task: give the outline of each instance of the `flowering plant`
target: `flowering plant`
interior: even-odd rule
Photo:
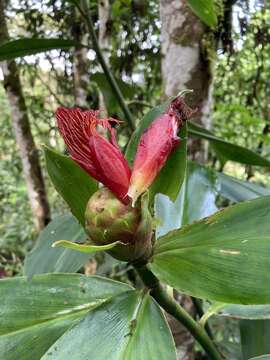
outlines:
[[[243,313],[264,317],[269,310],[266,304],[270,302],[269,279],[269,195],[230,206],[219,212],[215,200],[218,195],[232,199],[242,189],[247,194],[247,185],[194,163],[186,161],[186,121],[193,113],[180,96],[165,106],[154,108],[144,117],[131,137],[125,156],[117,144],[116,129],[120,122],[112,118],[101,119],[99,111],[61,108],[57,112],[57,122],[70,156],[62,155],[46,147],[45,153],[48,172],[56,189],[69,206],[74,216],[68,215],[57,217],[42,231],[33,250],[27,255],[24,270],[27,276],[1,280],[2,304],[0,310],[4,315],[0,322],[0,348],[4,359],[81,360],[156,360],[176,360],[176,351],[170,328],[164,315],[163,309],[184,325],[198,342],[209,359],[222,359],[223,355],[213,338],[213,333],[206,320],[216,312],[241,317]],[[126,272],[132,272],[132,286],[100,276],[76,274],[89,260],[90,254],[104,250],[117,259]],[[190,316],[163,284],[167,284],[178,292],[191,295],[201,316],[200,298],[212,303],[208,312],[198,321]],[[188,133],[210,139],[215,147],[224,154],[225,142],[206,130],[188,121]],[[257,185],[251,196],[266,195],[265,190]],[[231,157],[231,147],[238,151],[237,146],[231,146],[226,150]],[[255,154],[248,151],[251,158]]]
[[[163,114],[156,118],[141,136],[136,153],[132,171],[116,140],[116,132],[114,126],[121,122],[112,118],[100,119],[100,112],[93,110],[83,110],[77,108],[70,109],[61,107],[57,110],[56,115],[59,130],[73,160],[77,163],[93,178],[103,184],[107,188],[98,190],[89,200],[85,211],[86,229],[90,240],[96,245],[115,244],[116,249],[109,249],[110,253],[119,259],[129,261],[147,261],[152,252],[152,230],[150,214],[141,206],[135,206],[139,196],[146,192],[151,185],[175,147],[180,145],[180,138],[176,135],[193,111],[186,105],[183,98],[179,96],[173,100]],[[104,132],[108,131],[108,139],[99,132],[99,128]],[[55,245],[73,246],[64,242],[59,242]],[[86,248],[77,248],[78,250]]]

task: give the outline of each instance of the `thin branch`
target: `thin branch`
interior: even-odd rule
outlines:
[[[203,308],[200,299],[196,299],[198,298],[191,297],[193,303],[197,313],[199,315],[200,319],[204,314]],[[213,339],[213,335],[210,327],[208,323],[205,324],[205,329],[208,335],[211,339]]]

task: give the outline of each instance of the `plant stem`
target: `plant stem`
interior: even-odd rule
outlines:
[[[151,294],[153,297],[165,311],[174,317],[182,323],[190,332],[198,342],[203,348],[208,355],[210,359],[217,360],[221,360],[222,356],[218,352],[214,344],[205,331],[175,300],[169,296],[163,288],[160,282],[156,277],[146,266],[136,268],[137,271],[144,284],[151,289]]]
[[[199,299],[192,297],[191,298],[191,299],[195,307],[196,311],[200,318],[204,315],[204,313],[201,302]],[[210,327],[208,323],[206,323],[204,327],[205,327],[205,330],[210,338],[213,339],[213,335]]]
[[[101,50],[99,46],[98,40],[95,32],[91,16],[89,8],[86,0],[81,0],[82,5],[83,9],[79,6],[79,1],[75,3],[76,6],[84,19],[88,29],[90,35],[92,40],[93,48],[95,50],[98,60],[101,65],[105,75],[114,93],[123,112],[125,116],[129,126],[132,131],[135,129],[133,117],[128,107],[125,102],[123,95],[113,75],[106,62]]]

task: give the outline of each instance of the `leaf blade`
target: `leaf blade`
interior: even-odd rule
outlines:
[[[238,145],[233,144],[220,138],[216,136],[208,130],[194,123],[190,122],[188,124],[188,133],[210,141],[212,146],[218,155],[221,155],[222,159],[235,161],[244,164],[260,166],[265,167],[270,167],[270,161],[263,157],[259,154],[253,151]]]
[[[211,0],[206,0],[208,1],[202,0],[187,0],[187,2],[190,7],[195,14],[207,25],[212,28],[215,28],[217,25],[217,18],[215,13],[214,2]]]
[[[98,183],[94,180],[70,158],[60,154],[46,147],[45,148],[45,159],[48,173],[56,189],[70,207],[71,211],[81,224],[84,227],[84,215],[86,206],[89,199],[94,192],[98,190]]]
[[[270,300],[270,290],[264,286],[270,280],[267,269],[270,265],[268,254],[270,250],[270,224],[269,219],[270,197],[268,196],[232,206],[196,223],[185,226],[179,230],[173,231],[159,239],[155,246],[153,261],[149,266],[158,277],[180,291],[194,296],[227,303],[250,304],[267,304]]]
[[[23,39],[12,40],[0,46],[0,61],[15,59],[15,58],[22,57],[29,55],[33,55],[39,53],[55,49],[59,49],[66,50],[76,45],[75,41],[67,39],[51,38],[52,39],[38,38],[21,38]]]
[[[56,359],[60,360],[68,358],[67,357],[71,350],[73,355],[73,360],[85,360],[90,357],[96,360],[103,360],[107,358],[114,360],[135,360],[139,359],[144,360],[151,359],[172,360],[176,360],[176,356],[171,335],[168,326],[160,309],[148,294],[142,294],[135,291],[130,291],[118,296],[103,305],[87,315],[82,322],[75,326],[59,339],[55,344],[42,358],[42,360],[50,359],[52,360]],[[155,346],[146,346],[155,343]],[[162,333],[159,328],[163,329]]]
[[[86,235],[83,229],[74,217],[70,215],[58,216],[45,227],[39,235],[34,247],[26,256],[24,266],[24,275],[31,277],[36,274],[59,272],[76,272],[86,263],[90,255],[77,253],[67,249],[53,249],[51,246],[55,241],[64,237],[65,238],[71,241],[82,242],[82,243],[86,241]]]

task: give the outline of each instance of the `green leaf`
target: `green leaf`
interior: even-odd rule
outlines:
[[[153,259],[149,265],[153,272],[162,280],[182,292],[198,297],[227,303],[258,304],[266,304],[270,302],[270,288],[264,285],[269,283],[270,279],[269,267],[270,263],[269,253],[270,249],[270,196],[259,198],[232,206],[196,223],[185,226],[179,230],[172,231],[159,239],[155,246]]]
[[[60,154],[46,147],[45,150],[45,156],[47,169],[51,179],[56,189],[69,206],[73,214],[84,227],[84,215],[87,203],[92,194],[98,190],[98,183],[89,176],[85,171],[70,158]]]
[[[134,291],[129,291],[114,298],[91,312],[78,324],[64,334],[47,352],[42,358],[42,360],[67,360],[72,353],[72,360],[86,360],[90,359],[101,360],[107,359],[114,360],[148,360],[152,359],[167,360],[176,360],[176,355],[172,337],[164,316],[158,305],[154,302],[148,294],[144,294]]]
[[[55,49],[59,49],[66,50],[76,45],[76,44],[73,40],[53,38],[49,39],[41,38],[21,38],[21,39],[9,41],[4,44],[0,46],[0,61],[14,59],[19,57],[23,57],[28,55],[32,55],[43,52]]]
[[[155,207],[155,217],[162,223],[157,226],[156,235],[158,237],[162,236],[172,230],[177,229],[186,224],[190,224],[194,221],[210,215],[217,211],[217,208],[215,202],[218,189],[216,176],[214,172],[195,163],[189,162],[185,180],[180,192],[175,202],[171,202],[167,196],[160,194],[156,196]]]
[[[213,148],[218,155],[222,157],[222,159],[230,160],[244,164],[261,166],[264,167],[270,167],[270,161],[263,157],[257,153],[246,148],[233,144],[218,137],[209,131],[189,121],[188,126],[188,133],[204,139],[209,140]]]
[[[270,189],[262,186],[255,183],[244,181],[238,179],[224,174],[216,172],[220,186],[220,193],[223,197],[228,199],[234,202],[238,202],[242,201],[249,200],[262,196],[270,195]]]
[[[62,274],[52,274],[48,275],[38,275],[29,281],[25,278],[20,277],[0,280],[1,296],[1,301],[0,310],[1,314],[0,323],[0,347],[1,359],[8,360],[20,359],[21,360],[39,360],[44,353],[69,327],[77,323],[87,312],[111,298],[131,288],[127,285],[103,278],[94,276],[89,277],[76,274],[72,275]]]
[[[223,316],[227,316],[239,319],[248,319],[253,320],[266,319],[270,319],[270,305],[247,305],[227,304],[223,304],[223,305],[222,309],[218,312],[218,315]]]
[[[250,360],[270,360],[270,354],[267,354],[265,355],[260,356],[256,357],[258,356],[250,358]]]
[[[59,240],[55,242],[52,245],[53,248],[58,247],[62,247],[74,250],[78,252],[89,254],[101,251],[104,251],[109,250],[113,248],[119,244],[124,245],[124,243],[117,241],[109,244],[103,245],[91,245],[74,243],[70,241],[64,240]]]
[[[245,360],[262,355],[270,354],[270,344],[269,340],[270,336],[270,320],[241,320],[240,323],[240,329],[242,350],[243,360]]]
[[[179,193],[184,180],[186,170],[187,162],[187,139],[186,141],[187,133],[187,128],[185,124],[179,134],[181,139],[182,139],[179,145],[170,155],[166,163],[150,188],[150,202],[153,202],[155,195],[159,193],[167,195],[172,201],[175,201]]]
[[[38,237],[35,245],[31,252],[27,254],[24,266],[24,274],[30,277],[36,274],[58,272],[76,272],[86,263],[90,256],[86,254],[77,253],[71,250],[59,248],[60,249],[54,249],[51,247],[54,242],[64,237],[74,242],[86,242],[86,235],[83,229],[74,217],[70,215],[58,216],[46,226],[41,232]]]
[[[195,14],[207,25],[212,28],[215,28],[217,25],[217,18],[215,12],[214,1],[212,0],[187,0],[187,2],[190,7]]]

